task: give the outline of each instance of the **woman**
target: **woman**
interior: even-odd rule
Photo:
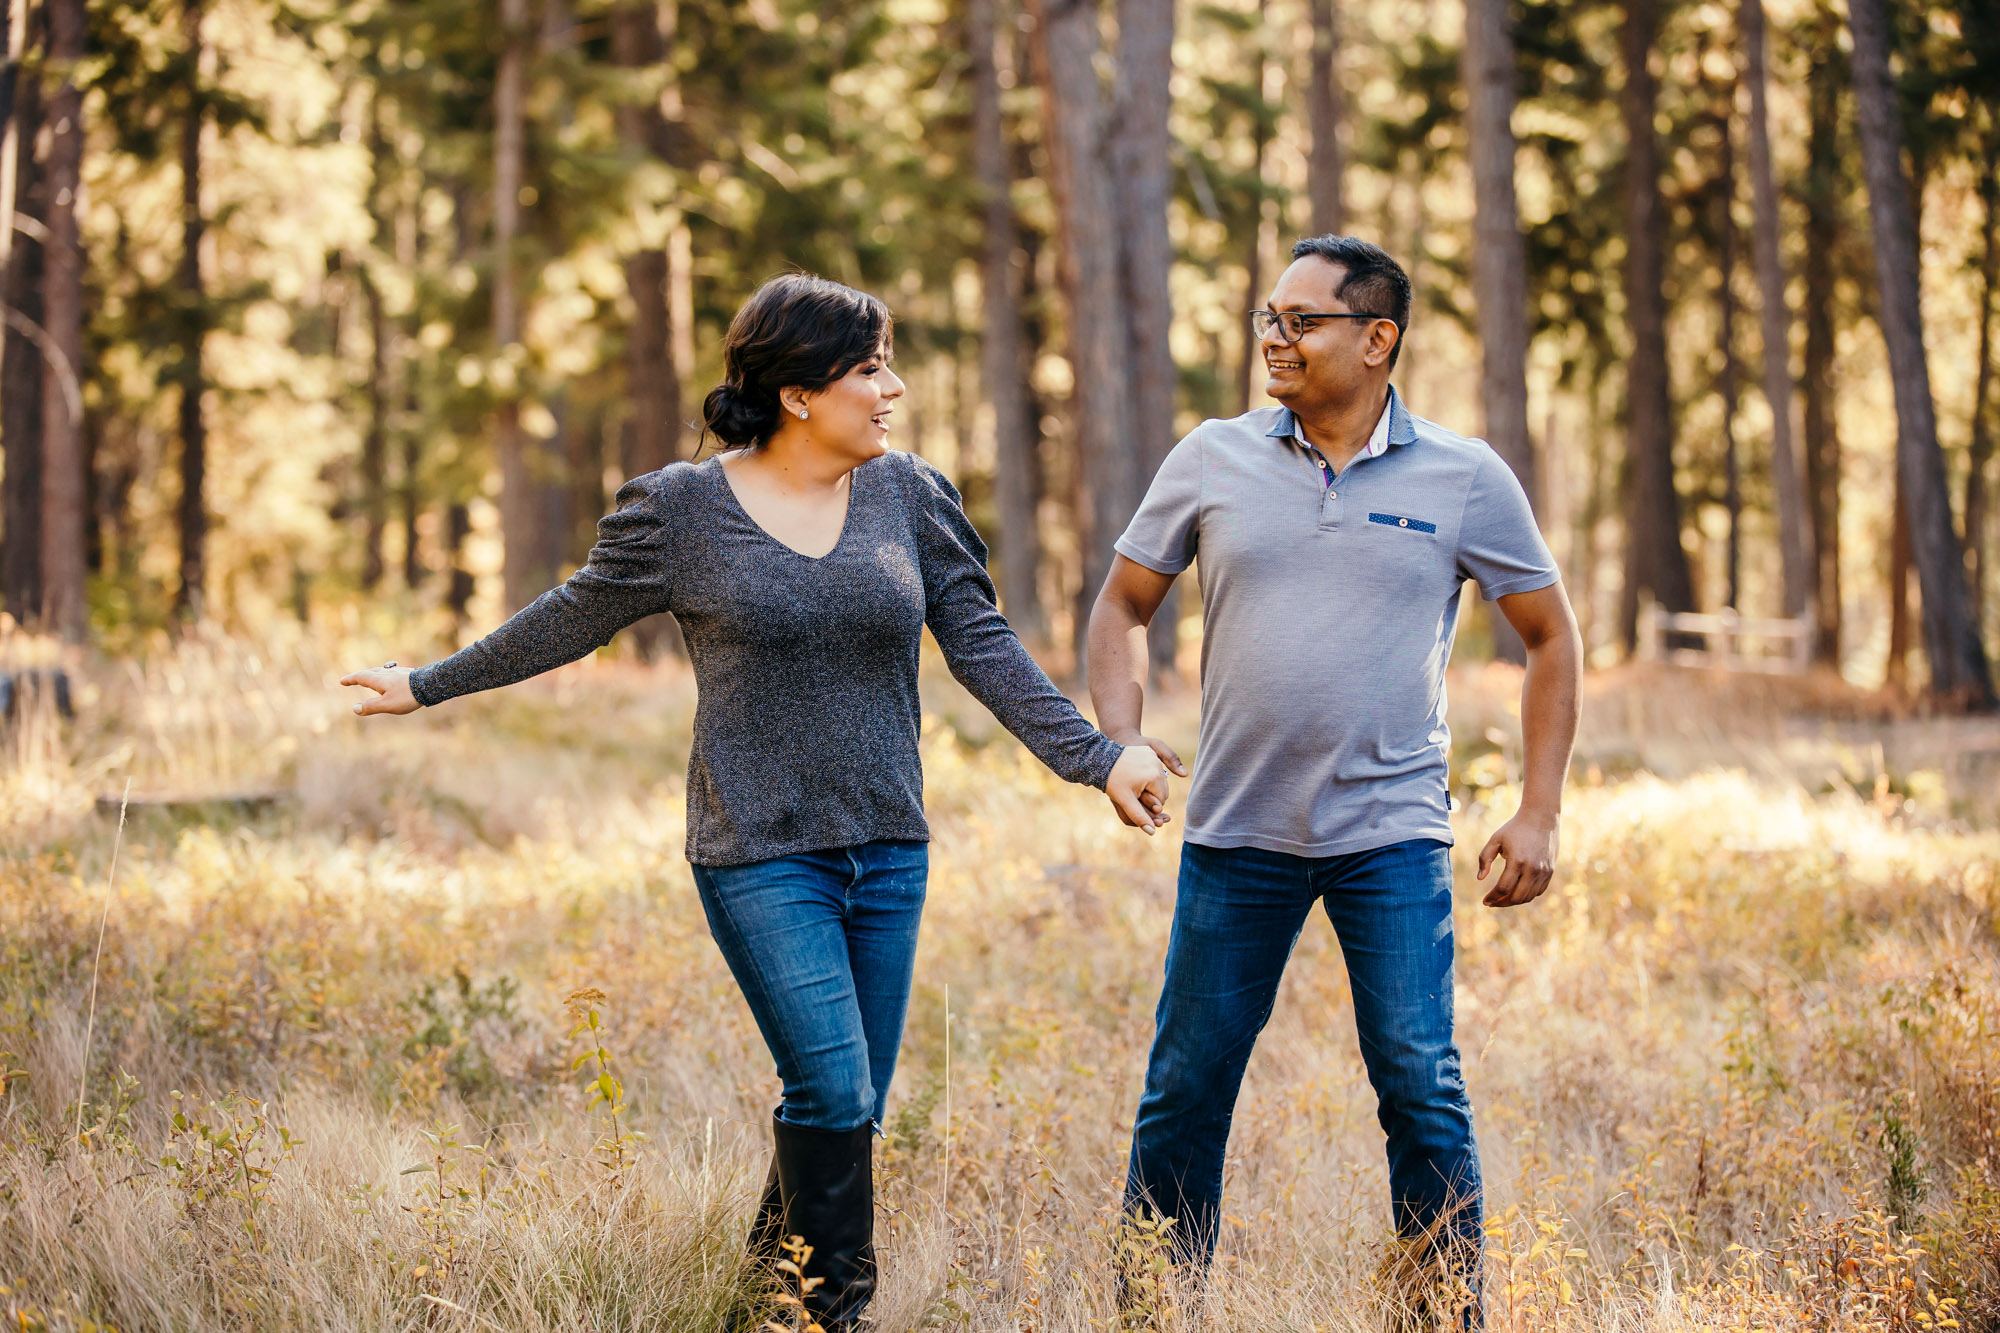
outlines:
[[[1105,789],[1123,819],[1149,833],[1165,822],[1166,770],[1148,747],[1122,748],[1088,724],[1035,664],[997,610],[982,545],[944,475],[913,455],[887,450],[888,421],[904,386],[889,367],[891,316],[879,300],[828,280],[793,274],[766,283],[735,316],[724,347],[725,381],[706,398],[707,429],[734,450],[698,464],[678,463],[625,484],[583,568],[475,645],[414,671],[390,665],[342,678],[379,692],[356,712],[402,714],[466,693],[507,685],[584,656],[645,615],[673,612],[684,632],[699,689],[688,775],[688,855],[708,922],[772,1052],[785,1090],[774,1117],[775,1155],[750,1243],[754,1257],[772,1260],[782,1236],[801,1235],[812,1246],[810,1310],[827,1329],[850,1327],[874,1291],[872,1141],[882,1116],[904,1024],[927,869],[928,830],[921,807],[918,670],[922,629],[929,624],[955,676],[1060,777]]]

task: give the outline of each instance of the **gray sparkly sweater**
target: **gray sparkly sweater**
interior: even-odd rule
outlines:
[[[1121,748],[1090,725],[1034,662],[997,609],[982,544],[948,479],[914,455],[894,451],[854,469],[846,524],[834,548],[818,560],[799,554],[766,533],[738,504],[718,460],[676,464],[625,483],[583,568],[477,643],[411,673],[411,691],[424,706],[519,681],[582,657],[645,615],[671,611],[682,626],[699,688],[688,774],[688,860],[698,864],[731,865],[882,839],[929,840],[922,808],[918,674],[922,629],[929,625],[954,675],[1051,769],[1069,781],[1102,788]]]

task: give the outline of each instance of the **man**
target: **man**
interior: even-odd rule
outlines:
[[[1409,414],[1390,382],[1410,313],[1411,285],[1403,269],[1378,247],[1352,237],[1302,239],[1264,309],[1250,315],[1277,406],[1202,424],[1171,452],[1126,532],[1090,620],[1089,681],[1101,728],[1120,744],[1153,744],[1176,771],[1187,771],[1169,749],[1141,732],[1147,625],[1175,577],[1199,556],[1204,622],[1199,770],[1189,794],[1178,896],[1146,1085],[1135,1121],[1126,1207],[1175,1219],[1176,1257],[1201,1271],[1214,1251],[1226,1139],[1245,1066],[1310,907],[1323,903],[1347,959],[1361,1049],[1387,1139],[1394,1223],[1408,1253],[1468,1284],[1474,1320],[1482,1215],[1478,1155],[1453,1027],[1453,940],[1444,676],[1466,579],[1494,600],[1528,647],[1523,703],[1525,770],[1521,808],[1481,850],[1478,878],[1505,863],[1483,903],[1496,908],[1530,903],[1548,887],[1556,857],[1560,800],[1578,715],[1581,646],[1571,610],[1518,480],[1491,448]]]

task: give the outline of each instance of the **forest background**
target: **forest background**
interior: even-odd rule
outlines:
[[[910,402],[897,438],[953,475],[989,542],[1009,615],[1061,663],[1119,530],[1160,457],[1194,422],[1264,402],[1243,324],[1298,233],[1366,234],[1405,259],[1419,292],[1400,383],[1416,411],[1490,439],[1527,483],[1601,665],[1634,646],[1642,605],[1816,618],[1815,656],[1860,684],[1933,685],[1944,703],[1991,704],[1986,652],[1999,630],[1992,510],[2000,18],[1977,2],[1860,6],[1855,21],[1827,4],[1500,3],[1391,5],[893,0],[823,5],[466,3],[14,3],[0,94],[6,321],[0,593],[13,619],[118,648],[182,619],[253,629],[276,615],[397,617],[450,646],[517,607],[579,562],[617,481],[700,449],[695,421],[733,308],[765,276],[799,266],[879,292],[895,308]]]

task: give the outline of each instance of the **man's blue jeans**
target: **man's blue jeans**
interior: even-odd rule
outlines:
[[[919,842],[879,841],[730,867],[694,866],[694,876],[710,928],[773,1055],[784,1090],[778,1117],[789,1124],[827,1131],[848,1131],[882,1118],[905,1022],[927,876],[927,845]]]
[[[1184,845],[1175,913],[1145,1090],[1136,1118],[1126,1194],[1126,1208],[1174,1218],[1177,1258],[1203,1265],[1214,1252],[1225,1148],[1239,1088],[1253,1044],[1270,1015],[1283,970],[1314,902],[1322,902],[1336,930],[1350,976],[1360,1048],[1385,1130],[1394,1219],[1399,1235],[1448,1244],[1453,1265],[1474,1281],[1482,1228],[1480,1177],[1471,1114],[1453,1033],[1452,884],[1449,849],[1437,840],[1416,840],[1346,855],[1306,858],[1258,849]]]

